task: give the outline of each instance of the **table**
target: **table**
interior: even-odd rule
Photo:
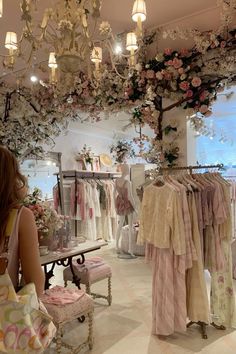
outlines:
[[[53,271],[56,265],[61,265],[65,267],[70,266],[73,277],[73,281],[77,286],[80,290],[80,279],[76,275],[73,268],[72,263],[72,259],[77,256],[78,258],[77,260],[78,264],[83,264],[85,260],[85,254],[99,249],[102,247],[107,245],[107,242],[103,241],[87,241],[82,243],[77,246],[67,250],[68,251],[57,251],[53,252],[51,251],[46,255],[40,257],[41,261],[41,265],[44,267],[45,277],[45,289],[49,288],[51,284],[49,282],[50,278],[54,276]],[[47,266],[51,265],[51,267],[48,271]]]

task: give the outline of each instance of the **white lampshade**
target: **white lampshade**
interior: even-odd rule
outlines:
[[[126,45],[126,49],[129,51],[133,50],[137,50],[138,48],[137,42],[137,38],[134,32],[129,32],[128,34],[127,32]]]
[[[146,20],[146,5],[145,0],[135,0],[133,7],[132,16],[133,21],[138,22],[139,17],[141,21],[142,22]]]
[[[48,66],[51,68],[57,68],[57,64],[55,54],[55,52],[50,52],[49,57]]]
[[[2,17],[3,13],[3,0],[0,0],[0,17]]]
[[[6,35],[5,43],[5,47],[8,49],[16,50],[17,48],[17,34],[14,32],[7,32]]]
[[[101,63],[102,61],[102,48],[100,47],[94,47],[94,49],[92,51],[91,57],[91,61],[95,63]]]

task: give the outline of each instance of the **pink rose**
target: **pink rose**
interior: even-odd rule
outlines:
[[[180,55],[183,57],[184,57],[188,56],[189,52],[188,49],[184,48],[183,47],[180,51]]]
[[[146,77],[146,72],[143,70],[140,75],[141,79],[145,79]]]
[[[200,101],[205,101],[205,100],[207,96],[207,91],[204,91],[200,94],[199,99],[200,97]]]
[[[171,60],[167,60],[169,61],[165,62],[165,65],[168,66],[172,66],[173,65],[173,61]]]
[[[178,72],[181,76],[184,72],[184,69],[182,67],[178,69]]]
[[[193,96],[193,91],[191,90],[187,90],[186,95],[185,93],[185,97],[189,98]]]
[[[179,86],[183,91],[187,91],[188,90],[190,85],[189,84],[187,81],[184,81],[180,83]]]
[[[226,41],[221,41],[220,46],[221,48],[225,48],[226,44]]]
[[[208,110],[208,106],[206,105],[201,105],[199,111],[201,112],[199,113],[205,114]]]
[[[179,69],[182,65],[183,63],[181,59],[175,58],[173,60],[173,65],[175,69]]]
[[[198,77],[194,77],[191,82],[192,86],[195,87],[199,87],[201,84],[201,79]]]
[[[171,55],[172,53],[172,49],[171,48],[167,48],[164,50],[164,54],[167,55]]]
[[[149,79],[153,79],[155,76],[155,72],[152,70],[147,70],[146,74],[146,78]]]

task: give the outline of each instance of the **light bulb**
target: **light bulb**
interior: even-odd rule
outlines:
[[[38,80],[37,76],[33,75],[32,74],[30,78],[31,82],[36,83]]]
[[[122,53],[122,48],[120,44],[117,44],[115,48],[115,54],[118,54]]]

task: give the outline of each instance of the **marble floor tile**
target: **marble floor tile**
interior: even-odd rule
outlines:
[[[95,302],[94,325],[94,347],[92,351],[85,350],[83,353],[99,354],[236,354],[236,334],[235,330],[219,331],[209,325],[207,329],[208,335],[208,339],[205,340],[201,338],[198,326],[193,326],[188,329],[186,333],[177,333],[167,338],[161,338],[151,335],[151,292],[152,274],[150,265],[146,264],[143,257],[126,260],[117,258],[116,252],[111,245],[95,252],[91,256],[96,254],[102,257],[111,265],[113,273],[112,280],[112,290],[113,302],[111,307],[107,306],[107,301],[98,298]],[[87,328],[86,323],[81,324],[76,321],[67,325],[66,332],[66,339],[70,342],[75,344],[83,341],[87,335]],[[107,285],[106,281],[100,281],[92,286],[92,291],[106,294],[107,290]],[[55,275],[51,283],[54,284],[63,285],[62,267],[57,267],[55,271]],[[54,344],[45,353],[50,354],[55,353],[54,348]],[[70,352],[63,349],[62,354]],[[205,278],[209,279],[207,273]],[[75,286],[71,284],[68,286]]]

